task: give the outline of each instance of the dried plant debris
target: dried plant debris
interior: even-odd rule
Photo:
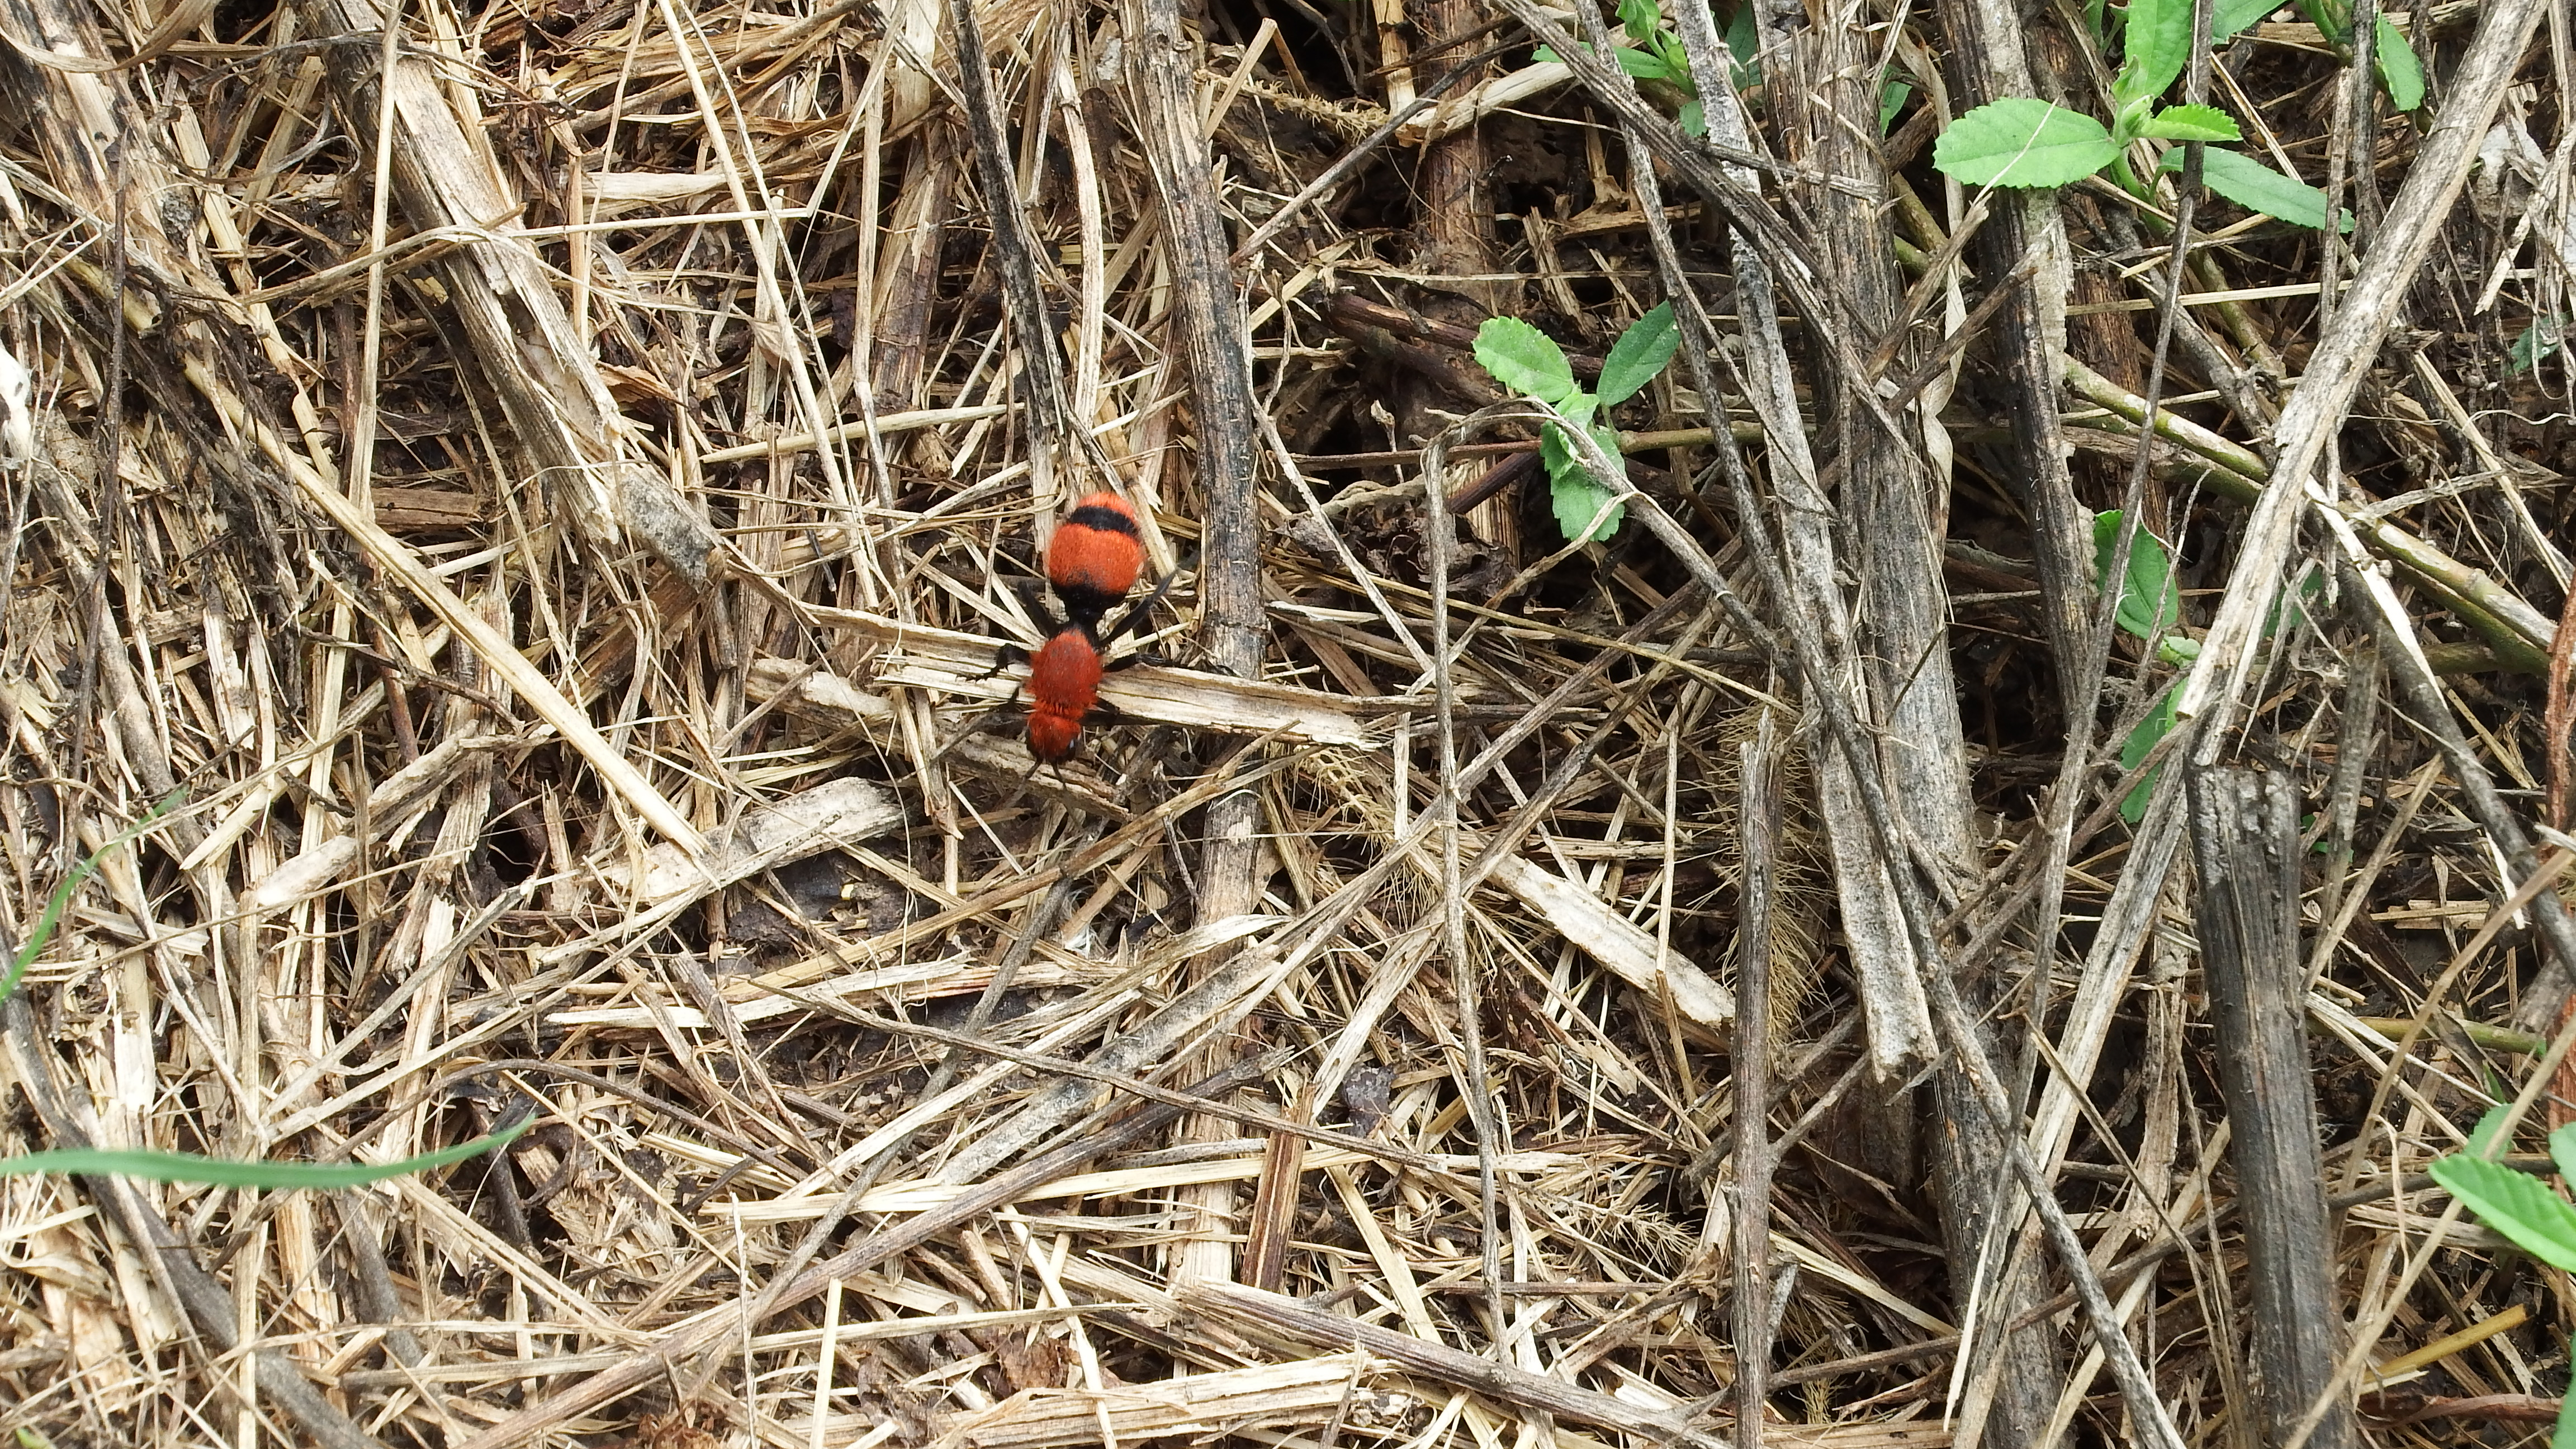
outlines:
[[[2339,6],[2219,7],[2211,65],[2188,67],[2189,6],[2057,7],[2000,36],[1976,7],[1542,9],[1517,1],[1047,3],[76,8],[25,0],[0,19],[0,943],[0,1161],[73,1148],[372,1166],[507,1135],[475,1158],[332,1191],[0,1170],[0,1428],[30,1445],[812,1446],[2204,1443],[2328,1404],[2316,1443],[2528,1442],[2567,1391],[2568,1294],[2419,1174],[2517,1091],[2539,1107],[2498,1150],[2526,1164],[2576,1095],[2554,1066],[2570,981],[2570,242],[2563,83],[2528,0],[2379,11],[2369,73]],[[2097,175],[2005,196],[1949,183],[1979,134],[2056,114]],[[1058,520],[1101,489],[1124,499],[1115,596],[1048,584]],[[1031,757],[1025,652],[1072,630],[1106,671],[1044,684],[1080,736],[1065,759]],[[2282,798],[2268,836],[2221,808],[2236,770]],[[2245,1171],[2255,1142],[2315,1167]]]

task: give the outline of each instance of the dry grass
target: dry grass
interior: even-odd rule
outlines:
[[[1665,288],[1615,116],[1564,85],[1460,84],[1435,110],[1432,25],[1367,8],[1227,7],[1189,53],[1246,332],[1256,511],[1230,515],[1188,310],[1207,272],[1167,216],[1170,152],[1147,99],[1137,10],[998,0],[978,11],[1032,254],[997,227],[962,88],[954,11],[926,5],[402,9],[397,44],[368,0],[109,11],[0,0],[0,283],[8,347],[35,379],[11,437],[0,668],[0,939],[21,940],[79,859],[174,794],[139,843],[107,855],[1,1015],[0,1151],[85,1143],[224,1157],[387,1162],[485,1132],[532,1104],[539,1124],[507,1156],[334,1194],[0,1176],[0,1425],[63,1446],[295,1443],[1042,1446],[1151,1440],[1335,1447],[1717,1441],[1734,1383],[1741,746],[1758,721],[1795,734],[1775,866],[1769,1419],[1763,1441],[1841,1449],[1947,1444],[1982,1392],[1954,1367],[1969,1269],[1945,1246],[1918,1094],[1872,1072],[1811,760],[1831,731],[1810,708],[1756,520],[1716,481],[1745,442],[1763,495],[1793,469],[1743,405],[1720,427],[1681,368],[1619,420],[1639,433],[1632,514],[1666,512],[1694,542],[1632,524],[1612,544],[1558,553],[1524,421],[1441,431],[1493,397],[1458,344],[1484,310],[1538,319],[1595,359]],[[2029,510],[1978,371],[1918,393],[1947,425],[1936,503],[1976,837],[1912,862],[1972,949],[2008,1046],[2034,1018],[2019,1127],[2082,1233],[2184,1435],[2219,1444],[2251,1415],[2233,1195],[2171,852],[2134,851],[2108,758],[2170,673],[2123,642],[2074,799],[2048,804],[2068,748]],[[2563,1384],[2566,1284],[2505,1257],[2434,1251],[2407,1173],[2452,1146],[2484,1072],[2525,1073],[2539,939],[2494,906],[2524,878],[2421,720],[2383,700],[2371,624],[2340,592],[2264,649],[2232,749],[2300,782],[2318,853],[2307,948],[2334,1243],[2348,1315],[2379,1335],[2372,1362],[2481,1326],[2428,1377],[2351,1384],[2382,1443],[2503,1442]],[[2544,46],[2499,147],[2414,283],[2411,327],[2361,383],[2336,439],[2362,557],[2391,560],[2448,702],[2515,819],[2565,825],[2566,707],[2540,674],[2564,588],[2563,367],[2512,372],[2510,346],[2531,320],[2565,316],[2566,147]],[[2186,286],[2213,357],[2179,347],[2145,502],[2181,538],[2199,626],[2225,587],[2274,406],[2319,343],[2317,238],[2202,214],[2235,235]],[[1082,757],[1032,775],[1002,646],[1044,630],[1015,589],[1070,496],[1115,485],[1139,504],[1155,577],[1171,576],[1136,668],[1113,675]],[[2076,493],[2110,507],[2130,475],[2162,248],[2114,203],[2073,190]],[[2322,180],[2340,92],[2313,26],[2267,24],[2229,55],[2258,116]],[[1934,268],[1905,378],[1983,288],[1945,247],[1947,204],[1901,122],[1892,147],[1927,204],[1890,207],[1902,255]],[[1479,134],[1483,214],[1528,212],[1472,267],[1439,239],[1438,137]],[[2041,1326],[2063,1359],[2062,1414],[2098,1443],[2125,1422],[2066,1299]],[[1715,215],[1668,176],[1679,257],[1736,326]],[[1229,559],[1257,567],[1258,678],[1228,668]],[[1501,483],[1453,545],[1425,524],[1424,444],[1449,492]],[[2422,128],[2382,109],[2374,185],[2394,189]],[[1029,263],[1059,345],[1042,366],[1011,302]],[[2445,66],[2477,7],[2416,22]],[[1497,10],[1454,54],[1527,38]],[[1947,43],[1910,11],[1900,70]]]

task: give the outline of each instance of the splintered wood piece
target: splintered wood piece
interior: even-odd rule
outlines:
[[[2315,1401],[2332,1387],[2342,1348],[2306,1020],[2307,986],[2298,930],[2301,890],[2299,792],[2286,775],[2233,768],[2192,770],[2187,782],[2193,857],[2198,883],[2194,912],[2216,1041],[2214,1061],[2233,1127],[2230,1148],[2246,1230],[2253,1369],[2271,1440],[2286,1444]],[[2352,1413],[2341,1392],[2306,1442],[2327,1449],[2355,1444]]]

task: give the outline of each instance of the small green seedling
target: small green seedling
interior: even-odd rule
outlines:
[[[2159,663],[2178,668],[2198,660],[2201,643],[2179,632],[2180,596],[2169,551],[2154,535],[2141,528],[2135,531],[2114,614],[2116,626],[2151,644]],[[2177,707],[2184,681],[2176,679],[2157,698],[2123,742],[2119,757],[2123,770],[2135,770],[2178,722]],[[2093,516],[2096,587],[2103,587],[2115,559],[2123,519],[2120,510],[2109,510]],[[2294,607],[2302,607],[2322,590],[2322,577],[2310,571],[2275,601],[2260,634],[2270,638]],[[2120,804],[2121,817],[2132,826],[2142,820],[2162,765],[2142,775]]]
[[[2508,374],[2519,377],[2559,351],[2564,341],[2566,326],[2564,319],[2553,316],[2536,317],[2516,339],[2511,347]]]
[[[1678,124],[1693,138],[1706,135],[1703,101],[1678,34],[1665,26],[1656,0],[1619,0],[1618,13],[1628,44],[1613,44],[1612,57],[1625,73],[1646,85],[1649,95],[1659,86],[1670,88],[1665,100],[1674,107]],[[1748,92],[1762,80],[1758,57],[1759,41],[1751,3],[1739,4],[1722,37],[1727,49],[1730,79],[1737,92]],[[1911,82],[1881,77],[1879,127],[1883,136],[1914,91]],[[1540,46],[1533,58],[1543,62],[1562,59],[1550,47]]]
[[[2180,597],[2169,552],[2154,535],[2141,528],[2135,531],[2114,612],[2116,626],[2153,645],[2161,662],[2179,667],[2198,658],[2199,643],[2174,631],[2180,620]],[[2177,679],[2157,699],[2123,743],[2119,759],[2124,770],[2134,770],[2177,723],[2176,707],[2182,683]],[[2102,586],[2114,565],[2123,518],[2119,509],[2094,515],[2095,567],[2097,586]],[[2132,826],[2141,820],[2162,765],[2143,775],[2123,800],[2119,812]]]
[[[24,974],[49,943],[71,898],[108,854],[141,836],[180,800],[176,792],[150,809],[141,820],[102,844],[99,849],[76,864],[50,896],[26,942],[11,957],[5,973],[0,973],[0,1001],[4,1001],[16,988]]]
[[[1701,97],[1685,51],[1677,35],[1664,25],[1656,0],[1619,0],[1617,12],[1629,44],[1612,46],[1612,58],[1626,74],[1651,86],[1670,87],[1679,125],[1691,136],[1704,136],[1706,127]],[[1754,42],[1750,5],[1744,6],[1727,35],[1734,82],[1740,90],[1751,84],[1751,54]],[[1542,46],[1534,52],[1534,59],[1545,62],[1561,59],[1551,48]]]
[[[2501,1148],[2506,1109],[2499,1105],[2485,1114],[2464,1151],[2436,1159],[2427,1166],[2431,1176],[2489,1227],[2532,1256],[2563,1271],[2576,1272],[2576,1207],[2536,1178],[2494,1161],[2493,1154]],[[2576,1123],[2553,1130],[2548,1139],[2549,1150],[2562,1178],[2576,1182]],[[2565,1396],[2551,1441],[2551,1449],[2576,1449],[2576,1391]]]
[[[0,1177],[46,1173],[122,1176],[268,1190],[349,1188],[428,1170],[472,1157],[512,1141],[536,1123],[531,1117],[468,1142],[386,1164],[334,1164],[227,1160],[187,1154],[125,1149],[67,1149],[0,1158]],[[5,1000],[50,942],[74,893],[108,854],[139,837],[180,801],[175,793],[76,865],[53,892],[27,940],[10,958],[5,974],[0,974],[0,1000]]]
[[[2383,89],[2397,110],[2410,113],[2421,105],[2426,87],[2421,62],[2402,33],[2382,9],[2375,17],[2373,52],[2374,67]],[[2298,8],[2318,27],[2327,43],[2350,58],[2352,28],[2349,0],[2298,0]],[[2222,0],[2213,21],[2213,34],[2231,35],[2260,19],[2269,9],[2257,10],[2223,33],[2216,30],[2216,18],[2252,9],[2259,0]]]
[[[1475,347],[1476,360],[1504,387],[1547,404],[1572,425],[1584,428],[1607,456],[1618,458],[1621,446],[1616,430],[1596,420],[1601,409],[1633,396],[1663,370],[1676,352],[1678,336],[1670,303],[1664,303],[1649,311],[1621,335],[1604,361],[1595,393],[1582,390],[1560,345],[1528,323],[1508,316],[1488,319],[1479,330]],[[1615,532],[1624,515],[1624,505],[1612,504],[1614,493],[1586,469],[1561,425],[1551,421],[1542,428],[1541,455],[1551,481],[1553,512],[1568,541],[1607,541]]]
[[[1888,133],[1896,116],[1900,114],[1913,91],[1912,83],[1882,76],[1879,112],[1879,127],[1882,137]]]
[[[1937,139],[1933,158],[1938,169],[1968,185],[2037,188],[2063,186],[2108,168],[2121,187],[2145,201],[2153,192],[2129,166],[2128,149],[2140,140],[2216,143],[2243,139],[2234,119],[2206,105],[2157,105],[2191,58],[2193,0],[2133,0],[2126,11],[2123,64],[2112,85],[2112,124],[2032,98],[2006,97],[1961,115]],[[2202,182],[2223,197],[2274,218],[2320,230],[2328,224],[2325,193],[2240,152],[2213,147],[2204,151]],[[2375,33],[2383,78],[2401,110],[2421,101],[2421,70],[2404,38],[2383,16]],[[2264,0],[2219,0],[2213,15],[2213,44],[2257,22],[2272,6]],[[2163,157],[2162,171],[2179,172],[2184,152],[2174,148]],[[2341,4],[2344,0],[2302,0],[2303,5]],[[2336,224],[2349,230],[2347,213]]]

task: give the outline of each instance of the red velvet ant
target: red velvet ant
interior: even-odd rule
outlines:
[[[1104,612],[1125,598],[1143,567],[1143,545],[1137,517],[1132,507],[1115,493],[1103,491],[1080,498],[1059,524],[1046,552],[1046,576],[1069,620],[1096,629]]]
[[[1032,702],[1027,726],[1030,754],[1039,762],[1060,764],[1072,755],[1079,740],[1082,722],[1097,701],[1097,693],[1106,668],[1105,651],[1086,624],[1069,623],[1052,635],[1030,659],[1030,672],[1023,689]]]
[[[1126,596],[1143,566],[1142,540],[1133,508],[1114,493],[1100,492],[1081,498],[1061,522],[1046,553],[1047,582],[1053,589],[1065,616],[1034,655],[1006,647],[1003,662],[1027,658],[1031,671],[1021,690],[1031,701],[1028,729],[1029,751],[1040,764],[1060,764],[1077,750],[1083,721],[1097,705],[1099,685],[1108,668],[1107,651],[1119,636],[1140,626],[1168,580],[1104,634],[1098,627],[1103,616]],[[1047,620],[1048,612],[1032,591],[1027,600],[1034,614]]]

